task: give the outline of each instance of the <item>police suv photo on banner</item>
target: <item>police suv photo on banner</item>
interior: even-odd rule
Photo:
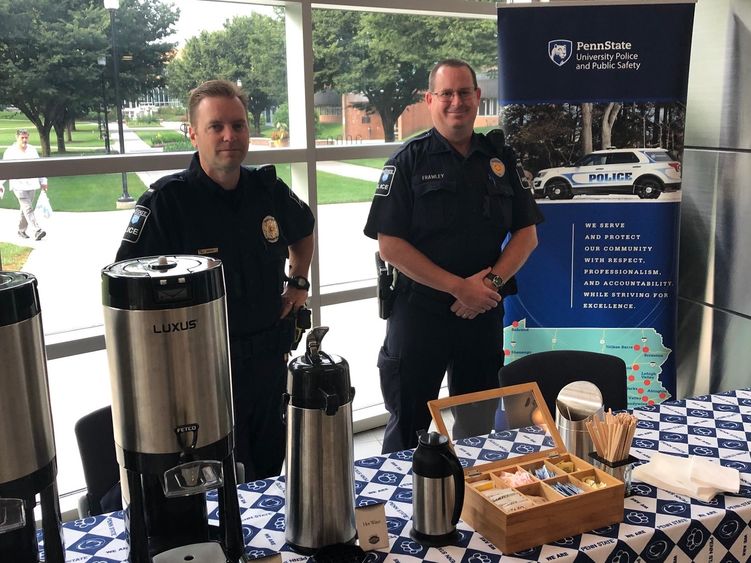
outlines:
[[[507,141],[520,156],[546,220],[539,227],[539,246],[517,278],[524,293],[505,299],[504,348],[507,364],[528,354],[551,350],[582,350],[616,355],[625,361],[629,406],[652,405],[675,396],[675,355],[677,271],[681,176],[688,75],[694,8],[694,2],[665,1],[632,3],[498,4],[499,70],[499,100],[502,124]]]

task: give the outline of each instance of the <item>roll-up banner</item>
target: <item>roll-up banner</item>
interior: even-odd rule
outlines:
[[[504,338],[506,363],[532,353],[553,350],[583,350],[617,355],[626,362],[629,406],[659,403],[675,395],[675,343],[677,315],[677,270],[681,175],[686,99],[694,2],[657,2],[498,4],[499,70],[499,99],[506,140],[518,153],[546,221],[538,226],[539,246],[517,276],[520,295],[507,299]]]

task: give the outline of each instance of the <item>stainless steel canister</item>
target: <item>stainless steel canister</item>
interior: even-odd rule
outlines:
[[[603,411],[603,402],[601,392],[595,384],[587,381],[575,381],[567,385],[560,391],[556,400],[556,425],[566,447],[569,452],[583,459],[594,449],[593,443],[586,426],[586,421],[591,421],[594,416],[600,416]]]
[[[179,454],[191,440],[194,450],[228,437],[233,425],[230,370],[223,275],[220,261],[202,256],[170,256],[137,259],[114,263],[102,270],[105,330],[113,399],[113,420],[115,441],[119,449],[142,454]]]
[[[49,464],[55,456],[55,448],[41,316],[35,277],[30,274],[18,272],[0,272],[0,485],[27,476]]]
[[[289,363],[287,392],[285,396],[287,432],[286,469],[286,541],[298,552],[309,553],[328,545],[351,542],[355,539],[352,407],[354,388],[350,386],[349,367],[345,359],[320,351],[320,342],[328,327],[317,327],[310,331],[307,340],[308,352]]]

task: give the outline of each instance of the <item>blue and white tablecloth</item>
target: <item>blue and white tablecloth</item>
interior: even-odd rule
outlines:
[[[504,557],[492,544],[461,521],[459,545],[443,548],[426,548],[409,538],[412,511],[411,450],[359,460],[355,463],[356,505],[385,502],[390,538],[390,551],[369,552],[367,562],[417,563],[421,560],[445,563],[488,563],[528,561],[586,562],[685,561],[747,562],[751,560],[751,459],[749,451],[751,436],[751,390],[741,390],[655,405],[634,411],[639,421],[631,453],[646,461],[654,451],[683,455],[691,454],[720,460],[722,465],[739,469],[743,486],[739,494],[718,495],[712,502],[706,503],[635,482],[632,495],[625,499],[624,521],[617,524]],[[238,487],[247,554],[254,558],[281,552],[285,562],[297,562],[307,559],[286,548],[284,537],[284,479],[280,478],[251,482]],[[127,549],[122,511],[108,515],[84,519],[64,524],[67,563],[113,563],[127,560]],[[455,450],[466,467],[481,461],[493,461],[551,448],[552,443],[538,427],[499,432],[486,437],[461,440]],[[217,523],[216,498],[209,498],[210,517]]]

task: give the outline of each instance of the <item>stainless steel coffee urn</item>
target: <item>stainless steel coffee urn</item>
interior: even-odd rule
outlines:
[[[117,457],[124,477],[123,494],[131,563],[164,563],[176,561],[211,562],[239,561],[244,549],[237,493],[233,447],[233,417],[224,284],[221,261],[201,256],[163,256],[121,261],[102,270],[105,331],[113,397],[112,408]],[[208,526],[205,492],[218,489],[220,527]]]
[[[57,467],[40,306],[34,275],[17,272],[0,272],[0,562],[35,563],[40,560],[35,525],[36,494],[40,497],[45,558],[46,563],[63,563],[65,559],[62,538],[61,520],[56,482]]]
[[[288,367],[287,393],[283,396],[286,406],[287,439],[286,454],[286,541],[295,551],[308,554],[328,545],[353,542],[355,538],[352,406],[355,390],[350,384],[349,367],[345,359],[321,351],[321,341],[329,327],[316,327],[307,335],[307,353],[291,361]]]

